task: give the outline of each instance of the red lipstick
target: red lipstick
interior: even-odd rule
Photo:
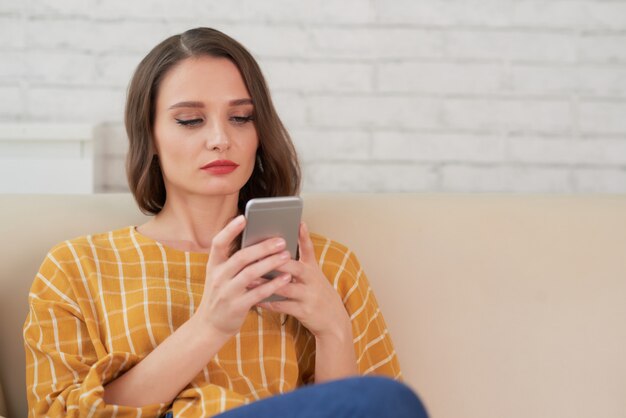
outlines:
[[[201,167],[201,169],[209,172],[212,174],[227,174],[233,172],[239,165],[229,160],[215,160]]]

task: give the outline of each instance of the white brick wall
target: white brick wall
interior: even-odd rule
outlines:
[[[291,132],[304,165],[304,190],[511,192],[626,192],[626,0],[322,0],[314,2],[236,0],[225,2],[194,0],[171,1],[161,0],[40,0],[36,2],[0,0],[0,123],[25,121],[87,123],[97,124],[95,178],[100,191],[125,190],[124,157],[126,142],[122,124],[125,89],[136,65],[151,47],[166,37],[195,26],[211,26],[228,33],[245,44],[258,59],[270,85],[277,108]]]

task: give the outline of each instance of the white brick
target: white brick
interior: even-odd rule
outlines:
[[[398,23],[434,26],[440,26],[476,24],[481,25],[505,25],[510,20],[507,16],[509,6],[506,2],[494,0],[468,1],[439,1],[385,0],[375,0],[380,23]]]
[[[37,0],[37,3],[27,2],[30,15],[55,16],[65,16],[69,15],[76,16],[78,15],[88,17],[93,15],[94,8],[96,8],[100,2],[84,0]]]
[[[306,31],[301,27],[263,25],[257,24],[221,24],[214,27],[237,40],[257,58],[268,57],[291,57],[308,58],[309,54],[307,52],[310,48],[310,39]]]
[[[347,161],[364,161],[370,159],[370,150],[371,146],[370,135],[364,132],[347,131],[315,130],[310,129],[306,130],[294,130],[290,132],[293,141],[295,145],[300,159],[304,162]]]
[[[105,22],[94,22],[95,40],[95,44],[90,47],[98,51],[119,53],[124,52],[139,53],[143,57],[153,48],[159,43],[177,32],[174,32],[168,27],[167,22],[157,21],[133,21]]]
[[[124,94],[123,90],[116,90],[88,88],[37,87],[33,87],[27,93],[27,110],[26,114],[28,118],[40,120],[64,122],[97,123],[110,120],[123,120]]]
[[[510,138],[509,142],[510,146],[509,150],[512,161],[526,163],[561,164],[569,164],[576,165],[585,164],[608,165],[626,165],[626,140],[620,139],[609,139],[577,140],[562,138],[543,138],[523,137],[521,138]]]
[[[517,93],[540,95],[553,94],[567,95],[576,94],[590,96],[618,97],[626,95],[626,67],[614,66],[580,65],[576,66],[564,65],[558,65],[544,66],[516,64],[507,71],[508,85],[510,91]]]
[[[313,57],[326,57],[373,60],[384,58],[413,58],[417,57],[438,58],[444,56],[444,46],[445,36],[442,31],[405,28],[374,27],[364,28],[347,28],[315,27],[310,29],[311,37],[311,49],[302,49],[306,54]]]
[[[282,121],[289,130],[305,127],[307,124],[307,116],[306,103],[301,95],[287,92],[277,92],[272,94],[272,99],[277,112]]]
[[[516,64],[507,69],[507,90],[517,93],[530,94],[566,94],[578,92],[580,84],[580,71],[576,67],[568,65],[534,65]]]
[[[596,67],[598,66],[578,66],[579,82],[577,92],[583,95],[611,97],[623,97],[626,93],[626,66]]]
[[[539,167],[484,166],[452,165],[442,167],[442,190],[449,192],[521,192],[528,193],[532,192],[539,193],[547,192],[554,193],[561,193],[570,192],[572,188],[568,169]]]
[[[336,127],[366,129],[392,128],[390,129],[433,128],[440,127],[440,115],[441,105],[440,100],[415,97],[393,97],[351,96],[347,97],[313,96],[308,100],[310,109],[311,122],[314,126],[327,127]]]
[[[61,18],[49,19],[37,18],[26,21],[26,42],[31,48],[76,50],[94,52],[140,52],[144,55],[158,43],[171,35],[165,22],[125,21],[90,21],[83,19]]]
[[[363,92],[372,91],[373,75],[373,66],[365,64],[310,62],[275,61],[267,59],[261,65],[272,90],[287,90],[311,92]]]
[[[446,1],[439,0],[423,1],[401,0],[376,0],[376,6],[380,21],[384,23],[399,23],[421,25],[455,26],[497,27],[550,28],[583,28],[623,29],[626,24],[626,3],[618,1],[576,0],[512,0],[506,1],[494,0]]]
[[[626,4],[621,1],[581,0],[562,0],[554,1],[536,0],[532,1],[518,0],[511,3],[512,19],[510,24],[514,26],[541,28],[559,28],[623,30],[626,25]]]
[[[143,57],[143,54],[135,53],[127,53],[125,54],[107,54],[96,58],[96,68],[95,85],[102,85],[117,86],[126,88],[129,84],[135,70]]]
[[[15,49],[20,49],[25,47],[25,33],[24,24],[21,18],[16,16],[0,16],[0,48]]]
[[[608,34],[584,34],[579,41],[579,57],[582,62],[619,63],[626,63],[626,35]]]
[[[92,16],[103,19],[157,19],[161,18],[178,19],[193,16],[198,14],[197,1],[183,0],[172,3],[165,0],[149,0],[135,1],[113,0],[99,1],[92,5]]]
[[[577,192],[590,193],[626,193],[626,169],[595,169],[577,168],[573,173],[574,180]]]
[[[252,21],[314,23],[331,24],[349,24],[370,23],[375,20],[375,16],[371,1],[367,0],[348,0],[344,1],[326,0],[320,0],[313,4],[309,2],[296,2],[289,0],[273,0],[270,8],[267,3],[254,0],[240,0],[233,6],[232,2],[211,2],[199,1],[199,4],[216,3],[210,8],[219,7],[222,11],[217,13],[224,18],[235,19],[243,19]],[[233,7],[238,12],[233,13]]]
[[[30,160],[39,158],[42,159],[77,159],[81,158],[81,144],[74,141],[56,141],[44,140],[38,141],[30,140],[16,141],[18,140],[6,141],[0,140],[0,159],[15,159]]]
[[[19,1],[13,1],[5,0],[0,2],[0,14],[5,14],[10,15],[8,14],[18,15],[22,13],[26,8],[27,2]]]
[[[585,133],[618,134],[626,134],[626,101],[615,101],[611,102],[593,101],[588,101],[579,104],[579,123],[581,131]]]
[[[584,24],[585,18],[584,1],[560,0],[553,0],[549,1],[539,0],[529,1],[527,0],[509,1],[510,9],[510,20],[507,25],[537,28],[576,28]]]
[[[0,120],[8,120],[20,118],[22,117],[24,110],[24,101],[23,96],[19,87],[12,85],[0,85],[0,107]]]
[[[443,94],[451,93],[470,94],[487,94],[497,92],[502,89],[503,76],[501,66],[496,64],[437,62],[407,62],[403,63],[380,63],[377,78],[377,84],[380,91],[387,92],[410,92]]]
[[[373,134],[372,151],[372,158],[381,161],[390,160],[416,162],[458,162],[462,161],[479,162],[500,162],[506,159],[506,140],[496,136],[481,135],[477,136],[457,134],[396,133],[392,132],[377,132]]]
[[[25,70],[25,53],[22,51],[2,51],[2,58],[0,61],[0,82],[5,83],[10,83],[8,82],[17,83],[23,77]]]
[[[577,160],[577,155],[581,147],[578,141],[571,139],[563,139],[551,138],[547,139],[528,137],[509,138],[509,154],[512,162],[533,163],[547,163],[574,164]]]
[[[372,162],[367,164],[345,163],[329,163],[309,164],[304,167],[304,182],[303,191],[308,192],[322,191],[331,192],[340,192],[344,191],[357,192],[402,192],[432,190],[437,187],[438,177],[436,170],[433,166],[412,164],[392,164]]]
[[[29,50],[26,55],[26,66],[25,75],[29,82],[37,83],[56,84],[64,84],[68,85],[77,84],[88,85],[93,83],[95,79],[96,68],[95,63],[95,57],[89,54],[81,53],[59,51],[35,50]]]
[[[537,132],[560,133],[571,133],[573,129],[572,110],[569,102],[557,100],[541,100],[483,99],[460,98],[458,99],[446,99],[444,106],[444,114],[446,126],[451,128],[484,131],[498,131],[503,130],[511,132]]]
[[[96,29],[97,25],[84,19],[80,20],[76,19],[45,19],[41,18],[35,19],[31,18],[25,22],[24,30],[25,32],[25,41],[31,49],[51,49],[56,48],[61,49],[74,50],[78,49],[85,50],[97,49],[107,41],[96,36]]]
[[[131,2],[120,0],[109,0],[104,2],[99,2],[94,11],[95,16],[110,18],[151,18],[178,19],[199,16],[205,21],[226,20],[244,22],[293,22],[346,24],[365,23],[373,22],[375,18],[373,9],[369,0],[350,0],[339,2],[332,0],[319,0],[314,4],[307,2],[295,2],[288,0],[273,0],[270,4],[253,0],[238,0],[225,2],[197,0],[189,0],[173,2],[162,0]]]
[[[538,31],[496,30],[482,31],[476,30],[452,30],[447,33],[447,55],[452,58],[473,59],[484,59],[502,61],[553,62],[576,62],[577,56],[576,35],[568,33],[540,32]]]
[[[592,140],[582,141],[578,147],[577,161],[580,163],[586,163],[602,165],[626,165],[626,139],[598,138]]]
[[[594,1],[591,0],[583,2],[583,11],[582,11],[584,18],[581,23],[583,27],[595,29],[600,28],[600,29],[623,30],[626,26],[626,3],[623,1]]]

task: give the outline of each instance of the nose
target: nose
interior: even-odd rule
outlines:
[[[216,121],[215,122],[207,125],[206,137],[205,144],[207,148],[212,151],[223,152],[230,148],[230,141],[228,133],[223,123]]]

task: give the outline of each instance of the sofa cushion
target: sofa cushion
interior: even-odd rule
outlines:
[[[345,244],[357,254],[371,283],[390,330],[406,381],[418,390],[432,416],[473,418],[496,417],[626,417],[626,363],[623,354],[626,338],[624,295],[626,291],[626,196],[434,195],[423,194],[373,195],[330,194],[326,195],[305,195],[305,218],[311,229]],[[130,195],[95,195],[91,196],[0,196],[0,266],[0,372],[9,417],[26,417],[24,358],[21,330],[27,310],[26,301],[29,286],[47,250],[61,240],[96,231],[103,231],[144,221]]]

